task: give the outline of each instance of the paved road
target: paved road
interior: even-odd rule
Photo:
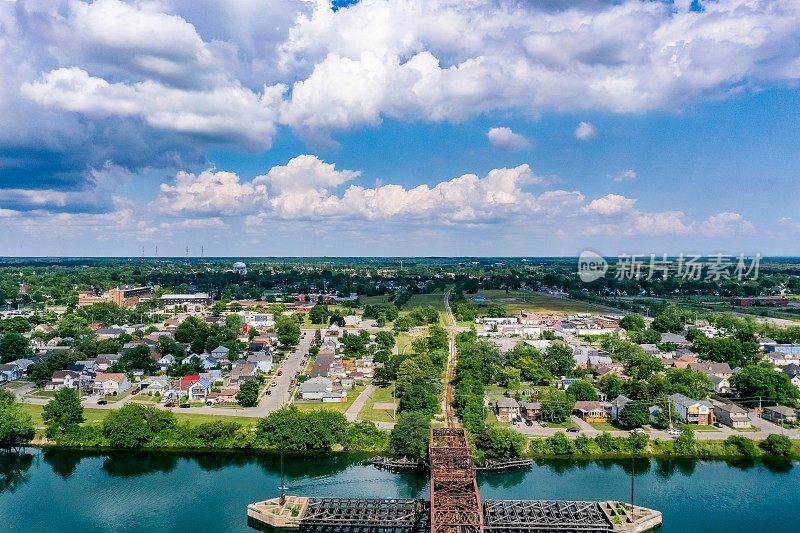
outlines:
[[[358,414],[377,388],[371,384],[366,387],[354,401],[345,413],[346,419],[350,422],[357,421]]]

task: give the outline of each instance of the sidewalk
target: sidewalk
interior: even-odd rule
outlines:
[[[346,418],[349,422],[356,422],[358,414],[372,395],[376,388],[374,385],[370,384],[361,392],[344,414]]]

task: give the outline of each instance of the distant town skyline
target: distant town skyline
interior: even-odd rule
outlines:
[[[0,225],[1,256],[125,256],[184,255],[237,257],[286,256],[576,256],[586,249],[610,256],[626,253],[800,255],[800,218],[791,200],[800,197],[800,91],[800,4],[792,1],[576,1],[564,10],[559,2],[249,1],[215,4],[177,0],[137,2],[67,0],[18,4],[0,11]]]

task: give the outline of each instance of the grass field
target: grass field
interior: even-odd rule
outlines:
[[[394,414],[393,410],[384,410],[386,409],[375,410],[373,407],[375,403],[390,403],[394,401],[392,394],[394,383],[391,383],[389,387],[383,388],[378,387],[373,394],[358,414],[358,419],[376,422],[395,422]]]
[[[243,425],[255,424],[259,419],[254,417],[247,417],[185,413],[177,409],[173,411],[179,423],[188,421],[191,424],[197,424],[219,420],[237,422]],[[107,417],[111,410],[107,409],[90,409],[86,408],[84,412],[85,423],[100,423]],[[23,404],[23,410],[31,415],[35,426],[43,426],[44,424],[41,417],[43,409],[42,405]]]
[[[561,422],[555,422],[549,421],[545,422],[547,428],[560,428],[564,429],[576,426],[575,422],[569,419],[567,419]]]
[[[617,431],[622,430],[622,428],[616,427],[608,422],[588,422],[592,427],[598,430],[603,431]]]
[[[688,424],[684,425],[695,431],[706,432],[719,432],[719,430],[712,426],[708,425]]]
[[[405,350],[409,350],[414,339],[409,333],[401,332],[396,336],[396,342],[398,353],[402,354]]]
[[[316,403],[294,403],[298,410],[307,412],[322,409],[344,413],[353,403],[359,395],[365,388],[364,386],[356,386],[348,391],[348,398],[346,402]]]
[[[586,313],[601,314],[608,313],[610,309],[589,303],[525,291],[486,290],[478,293],[487,300],[483,302],[472,302],[473,295],[466,295],[472,306],[476,306],[479,312],[492,304],[502,304],[509,315],[517,315],[523,310],[532,312],[552,314],[565,314]]]

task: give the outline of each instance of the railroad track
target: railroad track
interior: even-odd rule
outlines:
[[[448,289],[444,295],[444,305],[446,312],[449,326],[448,333],[448,339],[449,351],[445,376],[445,381],[443,389],[443,400],[442,411],[445,417],[445,427],[451,428],[458,427],[458,421],[453,407],[454,391],[453,381],[455,377],[455,368],[457,356],[456,343],[456,330],[457,324],[450,305],[450,295],[453,289]]]

